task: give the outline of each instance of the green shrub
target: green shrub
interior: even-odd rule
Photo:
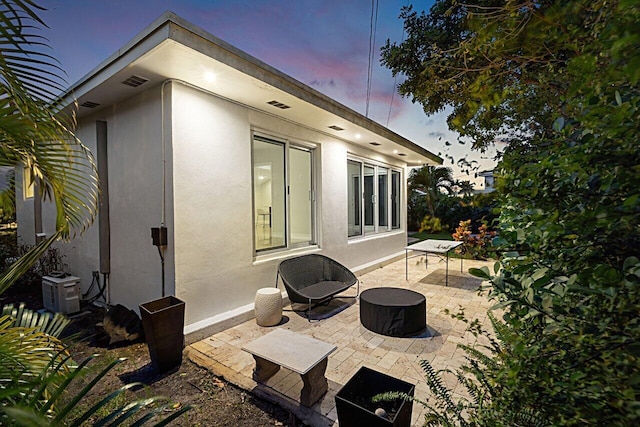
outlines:
[[[475,259],[485,260],[493,254],[492,250],[492,241],[496,236],[496,231],[488,231],[488,226],[484,223],[478,227],[478,233],[474,234],[471,228],[472,221],[470,220],[461,221],[452,236],[455,241],[462,241],[463,245],[458,248],[456,252],[465,256]]]
[[[425,232],[431,234],[437,234],[443,232],[443,227],[440,219],[436,217],[431,217],[430,215],[426,215],[421,222],[419,232]]]

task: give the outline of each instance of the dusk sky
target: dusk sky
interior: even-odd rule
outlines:
[[[39,14],[49,27],[44,33],[53,49],[53,54],[61,63],[70,84],[76,82],[120,48],[165,11],[171,11],[185,19],[277,69],[329,96],[362,114],[366,114],[368,62],[372,17],[372,0],[105,0],[51,0],[39,2],[49,10]],[[394,79],[390,71],[380,65],[380,48],[388,39],[400,42],[403,36],[402,22],[399,18],[401,7],[411,2],[406,0],[381,0],[378,5],[372,78],[368,117],[444,158],[445,154],[480,161],[480,170],[493,168],[494,162],[482,159],[493,155],[470,152],[469,144],[458,145],[456,134],[447,129],[445,113],[427,117],[420,107],[394,93]],[[414,9],[427,11],[434,1],[414,1]],[[444,165],[452,167],[457,178],[474,181],[473,176],[462,175],[449,159]],[[445,140],[453,144],[445,147]]]

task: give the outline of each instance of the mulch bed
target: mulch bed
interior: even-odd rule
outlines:
[[[109,339],[100,326],[104,316],[104,309],[83,303],[80,314],[72,316],[74,321],[65,332],[70,351],[75,361],[80,362],[91,355],[99,354],[90,364],[97,369],[118,358],[125,357],[125,361],[119,364],[102,379],[89,396],[80,403],[86,408],[109,393],[128,383],[137,382],[144,384],[127,393],[127,398],[131,400],[159,395],[169,397],[172,403],[167,413],[186,405],[192,405],[192,409],[171,424],[177,426],[301,426],[305,425],[287,411],[276,405],[258,398],[217,377],[184,357],[180,367],[164,374],[158,374],[152,368],[147,346],[141,338],[133,342],[125,341],[109,345]],[[25,302],[29,308],[36,310],[43,308],[41,289],[34,286],[30,292],[9,290],[0,296],[0,305],[11,303]],[[76,384],[78,390],[81,385]]]

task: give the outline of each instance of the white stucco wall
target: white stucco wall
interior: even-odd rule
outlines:
[[[112,106],[80,120],[76,133],[82,142],[95,154],[96,150],[96,120],[107,121],[108,167],[109,171],[111,267],[109,277],[108,299],[111,304],[121,304],[138,312],[138,304],[161,297],[161,261],[156,247],[152,245],[150,228],[159,226],[162,218],[162,126],[160,100],[160,86],[147,89],[123,103]],[[81,278],[82,292],[87,291],[92,281],[92,272],[100,270],[98,219],[83,235],[70,242],[58,244],[71,273]],[[166,295],[174,294],[173,254],[170,246],[165,255],[166,263]],[[43,205],[43,230],[49,233],[54,231],[55,212],[52,206]],[[171,204],[171,170],[168,162],[167,180],[168,194],[167,205]],[[23,223],[23,215],[19,215],[19,227],[28,231],[32,218]],[[171,212],[169,208],[167,222],[172,222]],[[173,238],[170,227],[169,242]],[[22,209],[28,212],[28,207]]]
[[[406,175],[402,176],[402,229],[356,239],[347,239],[347,157],[351,156],[403,170],[405,165],[401,162],[267,114],[244,107],[177,82],[168,82],[164,87],[166,186],[164,193],[165,221],[169,234],[169,243],[166,253],[166,295],[173,294],[186,302],[186,326],[192,331],[243,312],[249,314],[257,288],[275,285],[277,264],[284,258],[301,252],[300,250],[256,257],[253,250],[254,224],[252,194],[251,131],[315,146],[317,246],[302,251],[319,251],[354,269],[402,253],[406,242]],[[163,217],[163,163],[161,87],[157,85],[128,100],[80,120],[77,134],[92,151],[96,150],[96,120],[107,121],[111,234],[110,304],[119,303],[138,311],[138,304],[161,297],[161,267],[157,249],[151,243],[150,228],[159,226]],[[92,271],[99,269],[98,222],[83,235],[63,247],[71,272],[81,278],[83,292],[89,288]],[[45,228],[52,227],[51,209],[44,207],[49,219]],[[28,214],[28,202],[20,208]]]
[[[407,243],[404,229],[371,237],[347,241],[347,181],[346,166],[348,153],[372,160],[385,162],[403,170],[403,165],[331,137],[254,110],[249,109],[175,82],[172,86],[174,191],[175,244],[177,296],[186,301],[188,324],[220,316],[252,303],[257,289],[274,285],[277,265],[282,258],[293,253],[285,253],[267,260],[253,254],[253,232],[251,162],[251,131],[316,145],[317,217],[318,246],[322,252],[353,268],[399,253]]]

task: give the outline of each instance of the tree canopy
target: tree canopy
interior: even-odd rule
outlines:
[[[622,57],[631,53],[620,49],[632,42],[637,24],[632,14],[628,15],[624,11],[635,6],[635,0],[609,1],[570,1],[474,0],[462,2],[455,0],[438,0],[428,13],[414,11],[411,5],[402,9],[401,17],[405,23],[406,39],[398,44],[388,41],[382,49],[382,64],[406,78],[399,86],[399,93],[421,104],[428,115],[452,105],[453,111],[448,118],[449,127],[472,139],[475,148],[486,147],[498,137],[521,135],[528,136],[545,134],[557,116],[574,116],[577,107],[568,102],[571,97],[584,93],[584,86],[603,88],[601,79],[591,80],[594,76],[608,77],[599,72],[604,65],[619,61],[638,79],[638,63],[623,63]],[[601,49],[604,43],[614,49]]]
[[[473,373],[476,380],[470,387],[473,399],[462,402],[457,414],[467,414],[462,422],[432,408],[431,419],[454,425],[635,425],[640,417],[640,262],[637,255],[640,242],[640,156],[637,139],[640,134],[640,31],[640,6],[636,0],[544,1],[439,0],[429,12],[419,14],[406,7],[402,13],[408,38],[402,43],[387,43],[383,51],[385,65],[406,77],[399,90],[423,105],[427,114],[453,105],[448,124],[480,148],[506,133],[510,142],[495,172],[500,206],[500,239],[496,242],[505,254],[494,270],[479,270],[474,273],[490,281],[490,295],[504,312],[495,323],[497,335],[502,341],[484,353],[471,349],[467,373]]]

